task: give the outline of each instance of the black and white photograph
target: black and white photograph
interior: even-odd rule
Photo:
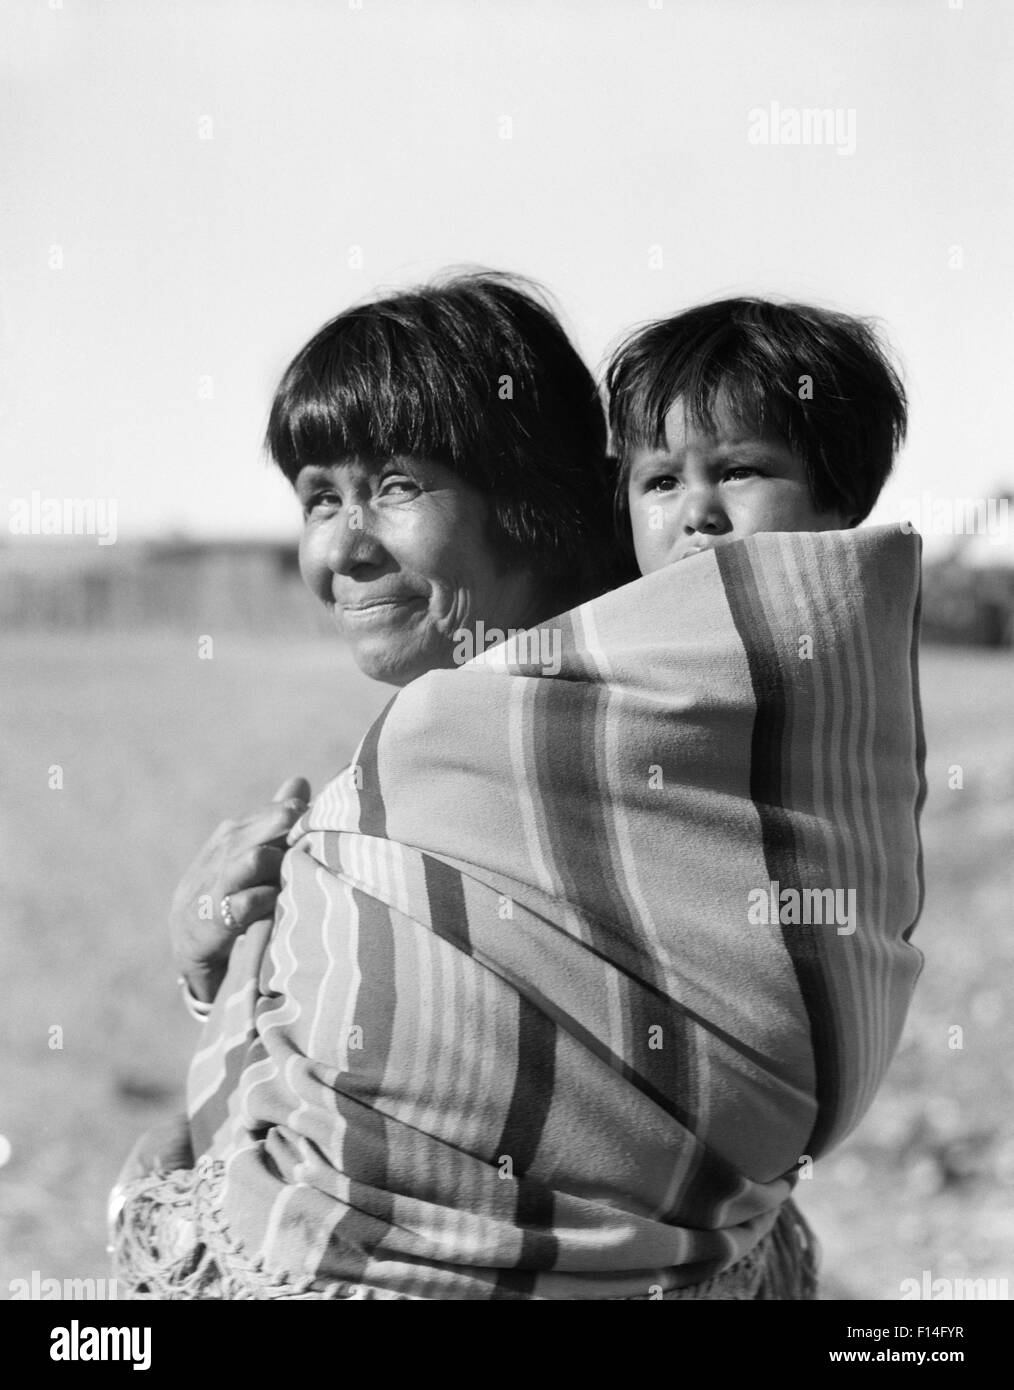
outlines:
[[[171,1376],[273,1364],[272,1312],[195,1344],[190,1301],[812,1302],[806,1315],[692,1314],[691,1350],[775,1338],[779,1365],[979,1363],[1014,1283],[1014,479],[1006,392],[1014,363],[1014,4],[991,0],[4,0],[0,92],[0,826],[0,1301],[46,1306],[2,1318],[28,1369],[91,1361]],[[679,1313],[655,1333],[687,1335]]]

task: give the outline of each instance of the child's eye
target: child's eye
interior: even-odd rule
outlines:
[[[679,479],[672,475],[659,475],[648,480],[646,487],[646,491],[665,493],[669,493],[679,486]]]
[[[751,477],[759,477],[764,476],[757,467],[749,466],[737,466],[737,467],[727,470],[724,476],[725,481],[735,481]]]

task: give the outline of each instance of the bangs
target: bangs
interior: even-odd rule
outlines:
[[[792,445],[791,388],[787,394],[785,364],[771,362],[769,354],[760,352],[734,326],[703,327],[700,332],[663,344],[657,355],[650,331],[629,345],[622,378],[614,381],[611,395],[614,448],[624,458],[632,448],[659,448],[665,445],[666,416],[679,401],[689,423],[699,430],[716,434],[720,414],[729,417],[742,429],[762,435],[775,432]]]
[[[465,476],[481,482],[483,451],[477,447],[484,432],[481,388],[462,367],[461,355],[442,346],[437,332],[421,337],[394,320],[381,317],[374,311],[346,314],[340,335],[326,325],[294,360],[280,386],[271,411],[266,440],[271,456],[293,484],[301,468],[309,464],[326,465],[351,456],[377,461],[399,455],[415,455],[446,464]]]
[[[402,455],[440,463],[489,499],[489,541],[503,561],[530,569],[561,610],[630,577],[626,560],[613,540],[610,513],[611,476],[606,464],[606,423],[596,385],[540,287],[504,271],[463,272],[345,310],[325,324],[291,361],[274,396],[264,441],[269,455],[294,487],[303,466],[332,467],[353,457],[371,466]]]

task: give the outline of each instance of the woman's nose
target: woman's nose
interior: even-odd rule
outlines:
[[[363,508],[355,505],[343,509],[335,518],[328,538],[327,557],[329,567],[334,573],[349,574],[364,566],[373,566],[381,563],[384,553],[383,547],[373,532]]]

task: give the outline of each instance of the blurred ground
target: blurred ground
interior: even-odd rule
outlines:
[[[141,1129],[179,1105],[186,1061],[198,1032],[178,1001],[165,924],[166,907],[182,868],[220,819],[260,805],[286,775],[306,774],[316,787],[341,766],[390,692],[359,675],[341,643],[219,637],[212,661],[198,660],[197,638],[149,635],[16,635],[5,640],[0,737],[5,754],[0,820],[5,850],[0,867],[1,1067],[0,1166],[0,1300],[15,1278],[104,1277],[104,1199],[123,1156]],[[898,1299],[904,1278],[1006,1277],[1014,1289],[1014,952],[1011,829],[1014,818],[1014,665],[1009,654],[931,647],[922,662],[930,792],[924,823],[928,892],[916,940],[928,958],[901,1049],[876,1104],[853,1137],[799,1185],[800,1200],[824,1244],[824,1298]],[[48,789],[53,764],[63,767],[63,791]],[[963,787],[949,789],[954,764],[961,767]]]
[[[973,648],[928,648],[921,657],[922,698],[927,740],[928,795],[923,824],[927,894],[923,917],[913,938],[927,958],[900,1048],[875,1104],[849,1140],[815,1168],[812,1181],[799,1183],[799,1202],[816,1229],[824,1249],[823,1297],[899,1299],[904,1279],[1005,1278],[1014,1298],[1014,791],[1014,662],[1009,654]]]

